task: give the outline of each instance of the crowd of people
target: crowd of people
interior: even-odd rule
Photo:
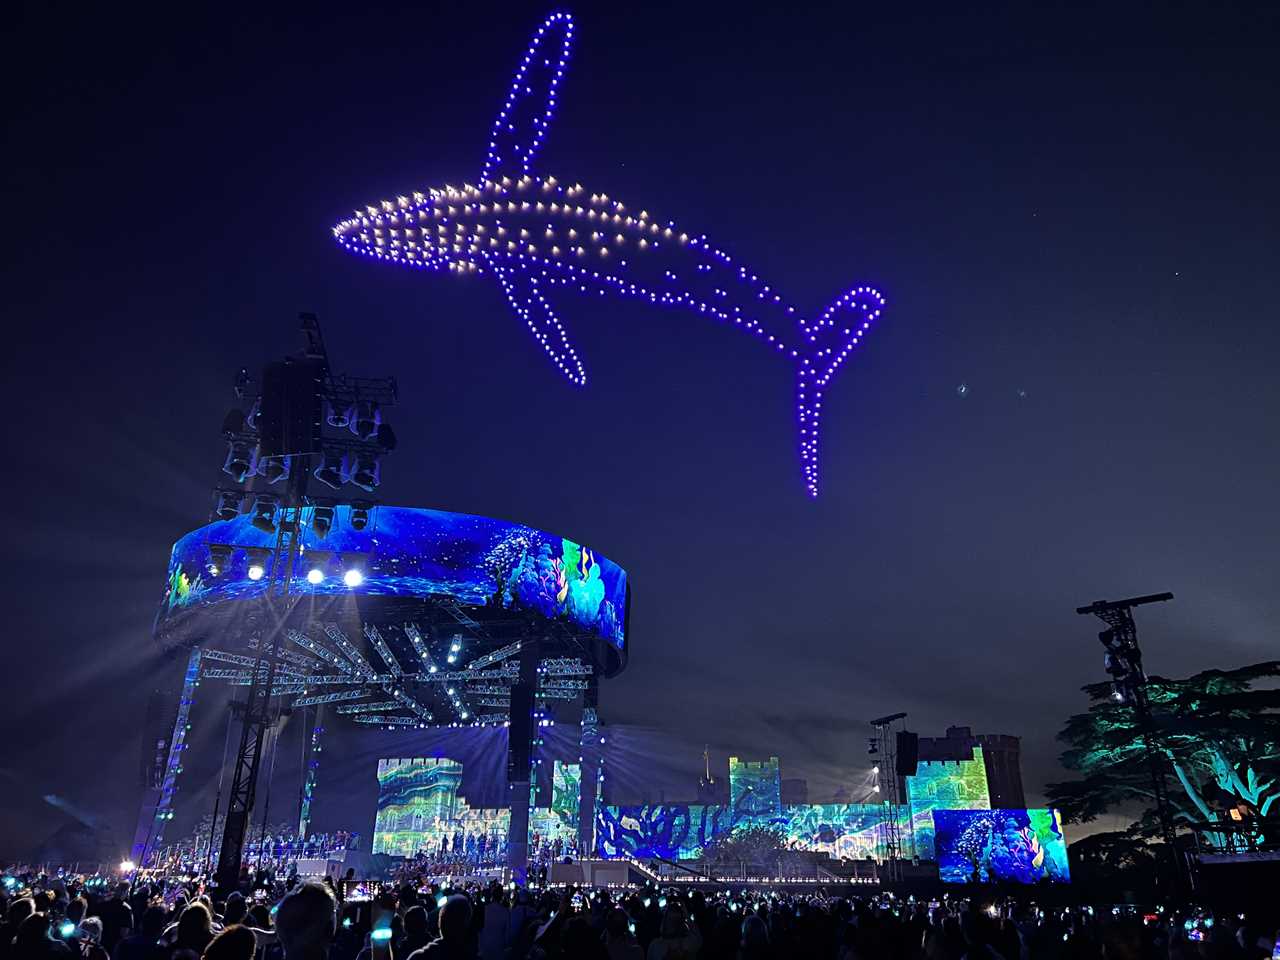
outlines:
[[[900,898],[887,893],[859,896],[760,890],[520,888],[495,882],[458,888],[418,880],[385,887],[369,882],[276,878],[262,873],[223,897],[199,881],[160,873],[111,879],[15,870],[4,874],[0,898],[0,960],[231,960],[702,960],[1251,960],[1267,960],[1277,947],[1275,918],[1129,906],[1043,907],[1029,897],[985,900]]]
[[[303,859],[343,859],[347,851],[361,849],[361,838],[358,833],[343,831],[315,833],[303,837],[279,826],[275,831],[262,834],[251,831],[247,836],[243,851],[243,862],[278,870]],[[188,838],[160,847],[147,862],[174,873],[198,873],[207,868],[215,868],[217,863],[216,839],[222,836],[222,824],[211,830],[207,817]]]

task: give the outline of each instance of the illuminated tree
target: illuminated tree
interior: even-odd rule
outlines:
[[[1280,661],[1270,661],[1230,670],[1208,670],[1178,681],[1152,676],[1147,684],[1155,746],[1177,783],[1168,792],[1175,819],[1198,824],[1222,822],[1234,808],[1250,821],[1280,810],[1280,693],[1273,683],[1262,689],[1252,689],[1257,682],[1280,677]],[[1115,807],[1146,807],[1136,826],[1150,834],[1156,822],[1151,775],[1144,739],[1133,706],[1113,700],[1111,683],[1097,683],[1082,688],[1093,702],[1088,712],[1071,717],[1057,738],[1070,746],[1061,756],[1063,766],[1082,775],[1082,779],[1048,785],[1049,800],[1071,821],[1086,822]]]

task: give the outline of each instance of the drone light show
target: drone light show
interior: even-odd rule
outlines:
[[[643,209],[627,206],[607,194],[532,173],[532,164],[551,124],[575,31],[569,14],[557,11],[539,26],[515,73],[508,97],[493,124],[486,157],[476,184],[448,185],[369,205],[333,227],[334,238],[347,251],[413,268],[449,271],[459,275],[491,276],[501,285],[516,317],[526,326],[560,372],[576,385],[586,385],[586,369],[555,309],[566,294],[626,297],[700,313],[723,325],[738,328],[790,361],[795,369],[800,458],[806,492],[816,497],[819,489],[819,437],[823,398],[834,376],[880,315],[886,301],[875,288],[861,284],[845,291],[815,316],[803,313],[760,276],[701,235]]]

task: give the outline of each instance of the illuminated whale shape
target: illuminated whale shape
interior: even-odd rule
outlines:
[[[805,486],[811,497],[819,492],[819,434],[823,396],[832,378],[880,314],[885,300],[875,288],[858,286],[841,295],[817,317],[805,317],[770,286],[707,239],[643,209],[628,207],[606,195],[533,174],[530,168],[550,125],[573,37],[573,20],[567,13],[556,12],[538,28],[513,79],[509,97],[494,122],[486,160],[477,185],[447,186],[369,206],[332,228],[338,243],[349,251],[412,267],[495,277],[514,310],[562,373],[578,386],[586,384],[586,370],[552,304],[568,294],[620,295],[696,312],[746,332],[795,364],[800,457]]]

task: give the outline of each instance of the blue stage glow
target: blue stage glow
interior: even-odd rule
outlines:
[[[870,285],[850,288],[817,315],[801,313],[757,274],[711,243],[705,234],[693,234],[642,209],[633,211],[608,195],[531,174],[532,163],[551,124],[575,29],[570,15],[556,11],[538,27],[514,75],[509,94],[494,123],[478,185],[446,186],[368,205],[333,227],[333,236],[346,251],[414,268],[492,277],[501,285],[513,312],[564,376],[579,387],[586,384],[586,370],[554,306],[568,294],[623,297],[690,311],[751,335],[765,348],[788,359],[794,370],[801,462],[805,487],[811,496],[818,495],[820,422],[824,391],[882,311],[886,300]]]
[[[493,606],[565,621],[622,649],[625,641],[628,584],[625,570],[584,545],[523,525],[479,516],[416,508],[380,506],[373,510],[368,524],[357,531],[350,522],[351,507],[340,506],[322,542],[310,527],[311,507],[304,512],[303,550],[341,554],[346,570],[343,577],[311,578],[306,563],[299,565],[290,590],[302,594],[445,598],[467,606]],[[254,527],[248,515],[227,521],[216,521],[184,536],[173,548],[161,613],[162,620],[226,601],[241,600],[263,595],[272,581],[257,558],[250,560],[249,553],[274,548],[276,537]],[[230,561],[215,577],[208,572],[209,548],[220,545],[231,547]]]

